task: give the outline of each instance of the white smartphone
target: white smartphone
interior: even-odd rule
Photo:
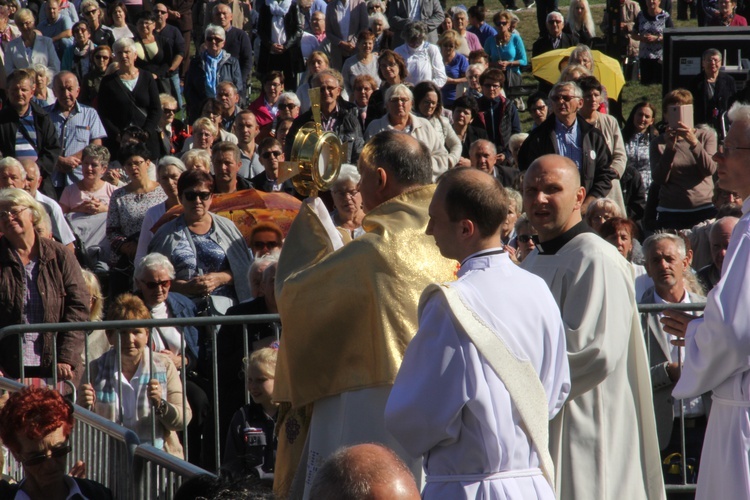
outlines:
[[[670,128],[674,129],[678,128],[678,122],[681,122],[690,129],[694,128],[693,113],[693,104],[688,104],[686,105],[672,105],[668,106],[666,120]]]

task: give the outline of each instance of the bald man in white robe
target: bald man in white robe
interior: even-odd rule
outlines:
[[[552,292],[563,317],[571,376],[571,392],[567,402],[551,423],[550,448],[556,471],[556,490],[560,500],[649,500],[665,498],[652,398],[649,366],[634,295],[634,287],[629,264],[617,251],[582,222],[581,207],[586,196],[578,170],[572,160],[556,155],[545,155],[534,161],[524,175],[524,205],[530,221],[538,231],[540,243],[522,263],[522,267],[543,278]]]

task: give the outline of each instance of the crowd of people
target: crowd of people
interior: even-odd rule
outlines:
[[[701,499],[730,488],[733,498],[749,497],[750,472],[744,439],[746,352],[742,336],[745,261],[743,202],[750,194],[742,167],[750,141],[746,94],[722,68],[720,50],[703,51],[701,73],[657,102],[639,101],[623,120],[613,90],[596,78],[595,51],[602,43],[588,0],[573,0],[564,13],[548,0],[536,2],[539,37],[526,47],[513,1],[493,15],[482,5],[446,9],[436,0],[313,0],[113,2],[0,0],[0,234],[0,325],[279,313],[280,323],[246,324],[218,327],[215,354],[206,330],[194,326],[29,333],[0,340],[0,375],[27,379],[32,388],[13,396],[0,413],[0,438],[25,469],[27,480],[12,488],[35,498],[47,487],[92,498],[108,498],[95,484],[63,476],[60,459],[48,483],[42,465],[70,454],[71,412],[43,387],[56,377],[66,398],[76,386],[79,404],[134,431],[140,439],[178,458],[234,477],[252,475],[282,498],[328,498],[350,460],[381,461],[405,499],[421,489],[424,498],[664,499],[663,459],[687,468]],[[315,116],[343,142],[342,168],[328,195],[304,200],[290,228],[260,220],[244,235],[233,221],[211,211],[217,196],[252,190],[304,198],[279,170],[293,156],[296,133]],[[620,5],[621,63],[644,84],[661,83],[664,29],[672,27],[671,2],[623,0]],[[516,97],[533,56],[569,47],[556,82],[539,81],[538,93]],[[702,1],[696,12],[700,26],[747,26],[733,0]],[[704,320],[673,311],[639,318],[637,305],[707,302]],[[18,420],[20,411],[41,412],[44,404],[54,407],[50,421],[31,426]],[[687,18],[692,2],[677,1],[677,18]]]

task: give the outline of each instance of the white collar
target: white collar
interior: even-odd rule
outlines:
[[[481,270],[496,265],[503,260],[509,259],[502,247],[494,247],[481,250],[470,255],[463,260],[457,275],[460,277],[472,270]]]

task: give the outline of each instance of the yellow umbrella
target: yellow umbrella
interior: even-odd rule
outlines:
[[[625,83],[625,79],[619,61],[596,50],[592,50],[594,62],[594,70],[593,74],[606,89],[609,98],[617,100]],[[563,58],[568,57],[575,47],[560,49],[555,49],[532,58],[532,75],[554,85],[559,79],[561,71],[559,67]]]

